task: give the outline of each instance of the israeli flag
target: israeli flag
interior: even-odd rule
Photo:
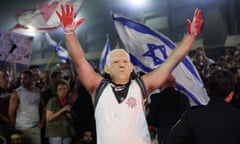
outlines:
[[[98,67],[101,73],[103,74],[104,72],[104,67],[106,63],[107,56],[111,50],[109,38],[108,34],[107,33],[107,37],[105,45],[101,54],[101,56],[99,62],[99,66]]]
[[[69,61],[69,54],[67,50],[61,46],[61,40],[58,44],[55,40],[52,39],[48,33],[45,33],[45,36],[50,46],[52,46],[52,47],[58,56],[60,58],[61,62],[65,63],[65,62]]]
[[[166,60],[168,56],[176,47],[175,43],[168,38],[162,34],[142,24],[136,22],[125,17],[120,16],[116,14],[111,14],[114,21],[115,26],[120,37],[130,55],[132,63],[136,66],[136,71],[150,72],[153,69],[157,67]],[[206,105],[209,100],[206,90],[199,74],[192,62],[188,56],[186,56],[177,67],[176,67],[172,73],[176,79],[177,89],[184,93],[189,97],[191,106],[202,105]],[[161,75],[158,76],[161,77]]]

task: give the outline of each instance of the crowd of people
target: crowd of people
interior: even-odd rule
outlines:
[[[240,125],[237,113],[240,102],[239,96],[240,78],[240,69],[239,65],[240,49],[240,45],[235,46],[237,51],[227,50],[225,56],[221,56],[215,61],[207,56],[204,48],[198,48],[195,53],[192,60],[200,74],[208,91],[210,102],[205,106],[190,107],[187,97],[183,94],[175,89],[175,79],[171,74],[174,69],[178,64],[188,53],[196,37],[200,31],[203,21],[201,11],[196,8],[192,21],[187,20],[188,33],[184,38],[181,43],[172,53],[163,64],[152,71],[141,76],[137,74],[133,77],[134,70],[128,53],[123,49],[116,49],[110,52],[107,58],[107,62],[104,68],[105,74],[101,74],[89,64],[84,56],[84,52],[76,35],[75,31],[86,19],[74,20],[74,8],[69,4],[61,6],[61,12],[57,11],[57,15],[60,20],[65,36],[66,44],[74,64],[67,62],[62,64],[53,71],[41,71],[39,66],[35,65],[21,72],[16,72],[12,63],[10,63],[11,69],[3,68],[0,71],[0,137],[11,144],[95,144],[150,144],[153,137],[150,135],[149,131],[156,129],[159,144],[197,143],[204,144],[212,143],[235,144],[240,143],[240,139],[238,135],[240,132]],[[144,107],[144,100],[150,97],[151,101],[147,114]],[[156,89],[160,89],[160,93],[149,95]]]
[[[89,95],[84,88],[79,82],[70,63],[63,63],[53,71],[44,71],[43,73],[38,65],[33,65],[24,71],[18,72],[14,69],[14,64],[10,63],[11,68],[2,68],[0,71],[0,101],[1,105],[0,120],[0,135],[13,144],[36,144],[59,143],[57,138],[62,138],[65,143],[76,143],[80,142],[82,138],[81,136],[86,130],[90,133],[92,138],[91,142],[87,142],[90,144],[94,141],[95,128],[94,123],[93,109],[92,102]],[[76,127],[75,136],[71,135],[69,128],[70,123],[74,127]]]

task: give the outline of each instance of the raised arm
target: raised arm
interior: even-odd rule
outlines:
[[[79,25],[85,21],[85,19],[84,18],[76,21],[74,21],[74,7],[72,4],[71,6],[67,3],[65,6],[61,5],[62,14],[61,15],[58,11],[56,12],[61,22],[63,29],[64,29],[66,44],[70,54],[77,68],[77,71],[80,79],[83,84],[88,91],[92,94],[94,93],[96,88],[100,82],[102,78],[102,77],[96,73],[92,67],[87,61],[84,55],[84,52],[79,42],[75,33],[75,30]]]
[[[192,22],[188,19],[187,22],[188,29],[188,33],[185,37],[181,43],[169,56],[166,61],[157,68],[151,72],[143,76],[143,79],[144,81],[148,92],[150,92],[155,89],[158,88],[164,83],[168,76],[180,62],[188,53],[191,47],[192,47],[192,43],[194,42],[195,38],[200,31],[203,22],[201,10],[197,9],[196,9],[194,14]]]
[[[11,71],[12,75],[11,82],[10,80],[11,85],[17,86],[16,85],[16,63],[10,62]]]

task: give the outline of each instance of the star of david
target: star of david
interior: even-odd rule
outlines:
[[[153,61],[155,66],[160,64],[164,62],[164,60],[168,59],[167,58],[167,54],[166,49],[164,45],[157,45],[151,44],[147,44],[148,50],[148,51],[143,54],[143,56],[147,56],[152,58]],[[163,59],[160,59],[157,55],[156,57],[155,51],[158,50],[161,52]]]

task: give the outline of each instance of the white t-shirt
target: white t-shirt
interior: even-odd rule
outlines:
[[[123,102],[120,103],[119,104],[109,83],[102,93],[100,97],[96,106],[95,113],[96,124],[97,134],[97,144],[151,144],[150,135],[149,136],[148,126],[145,117],[143,101],[141,90],[139,86],[135,80],[132,80],[129,89],[127,96]]]
[[[20,87],[16,89],[17,94],[18,93],[20,101],[20,104],[17,110],[16,117],[16,121],[15,125],[16,129],[20,130],[24,130],[32,127],[39,123],[40,118],[39,115],[40,94],[40,90],[37,88],[36,87],[31,91],[26,90],[24,87]]]

